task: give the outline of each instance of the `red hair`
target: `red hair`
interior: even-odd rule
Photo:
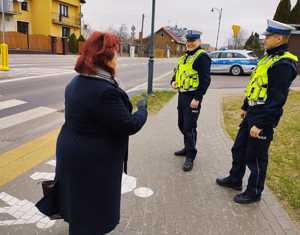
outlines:
[[[85,43],[83,48],[82,55],[80,55],[77,61],[75,68],[76,72],[83,74],[93,75],[97,75],[97,68],[101,68],[110,73],[113,77],[115,74],[115,70],[106,64],[113,59],[115,55],[119,48],[119,39],[114,34],[108,33],[94,32],[88,39]]]

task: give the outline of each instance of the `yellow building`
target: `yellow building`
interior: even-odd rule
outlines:
[[[13,0],[13,5],[14,11],[18,13],[14,15],[15,27],[15,31],[23,33],[42,35],[60,37],[67,37],[74,32],[77,37],[81,36],[80,35],[81,23],[81,4],[85,3],[85,0],[27,0],[23,1],[17,0]]]

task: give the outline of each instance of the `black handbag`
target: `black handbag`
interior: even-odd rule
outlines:
[[[59,201],[58,186],[58,182],[53,180],[49,181],[43,181],[42,184],[43,193],[44,195],[42,199],[38,202],[37,202],[36,206],[39,210],[39,211],[47,216],[52,220],[55,220],[62,219],[62,217],[59,212],[60,212]]]

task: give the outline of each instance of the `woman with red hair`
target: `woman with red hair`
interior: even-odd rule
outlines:
[[[94,32],[86,42],[82,54],[78,59],[75,69],[79,74],[67,85],[65,92],[65,122],[58,137],[56,157],[57,158],[56,179],[58,187],[60,214],[69,224],[71,235],[98,235],[107,233],[113,230],[119,222],[120,216],[121,183],[123,170],[127,174],[128,144],[129,136],[138,132],[146,122],[147,116],[146,100],[138,101],[138,111],[132,114],[132,106],[127,95],[119,86],[115,78],[117,62],[117,54],[119,43],[117,37],[109,33]]]

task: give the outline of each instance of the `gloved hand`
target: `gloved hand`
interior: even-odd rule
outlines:
[[[147,99],[146,98],[139,100],[137,103],[137,108],[138,110],[143,109],[147,109],[147,104],[148,106],[147,101]]]

